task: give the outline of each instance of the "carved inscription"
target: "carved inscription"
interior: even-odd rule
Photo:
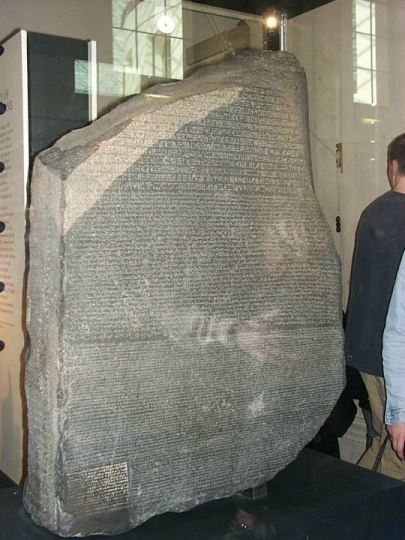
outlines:
[[[59,533],[80,535],[101,532],[99,508],[107,510],[109,497],[114,520],[106,511],[101,530],[110,534],[133,527],[160,512],[176,511],[262,483],[288,464],[323,424],[341,390],[343,378],[339,292],[339,266],[332,241],[312,191],[308,157],[308,133],[302,103],[305,89],[302,71],[292,56],[245,53],[217,71],[215,67],[167,89],[168,102],[147,106],[139,97],[88,129],[65,138],[37,160],[33,184],[30,287],[32,295],[30,311],[31,356],[28,364],[27,385],[31,431],[31,474],[26,492],[26,506],[37,520]],[[35,477],[42,477],[47,488],[37,502]],[[49,449],[45,454],[37,452],[45,440]],[[36,322],[45,318],[51,322],[43,327]]]

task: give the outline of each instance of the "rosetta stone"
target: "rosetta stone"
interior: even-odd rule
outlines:
[[[29,350],[26,367],[29,437],[29,471],[23,504],[36,522],[61,535],[116,534],[139,525],[156,514],[184,510],[266,482],[288,465],[324,424],[344,385],[339,260],[312,186],[305,72],[291,54],[247,51],[220,65],[203,68],[186,80],[149,89],[148,94],[133,97],[91,125],[68,134],[36,158],[32,175],[29,242],[28,309]]]

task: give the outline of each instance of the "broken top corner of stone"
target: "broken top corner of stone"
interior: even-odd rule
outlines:
[[[214,88],[218,89],[233,86],[242,88],[249,87],[280,87],[280,85],[290,85],[290,90],[294,90],[305,74],[304,70],[299,62],[293,54],[288,52],[278,52],[247,50],[232,57],[223,63],[215,64],[200,68],[188,78],[181,81],[166,83],[154,86],[118,105],[111,111],[88,126],[79,130],[75,130],[65,135],[50,148],[43,151],[39,156],[40,161],[49,167],[57,167],[59,162],[66,159],[66,152],[78,153],[77,162],[84,158],[86,145],[94,146],[95,139],[100,142],[113,136],[119,131],[125,128],[130,121],[142,114],[146,114],[159,109],[173,101],[185,98],[193,94],[209,92]],[[159,96],[164,99],[154,99],[154,96]]]

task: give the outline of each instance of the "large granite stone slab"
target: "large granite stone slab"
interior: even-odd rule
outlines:
[[[311,187],[305,74],[293,56],[286,53],[246,53],[220,66],[205,68],[186,81],[154,88],[146,95],[135,97],[89,127],[67,135],[36,159],[32,180],[28,327],[30,341],[26,379],[29,419],[29,474],[25,492],[25,505],[35,521],[62,535],[112,534],[136,526],[155,514],[183,510],[206,501],[228,495],[268,480],[289,463],[321,427],[342,389],[343,374],[339,263],[330,234]]]

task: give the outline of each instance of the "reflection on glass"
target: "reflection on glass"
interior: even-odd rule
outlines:
[[[263,503],[266,499],[262,499],[262,503],[252,505],[251,511],[238,507],[234,515],[233,519],[228,529],[223,538],[223,540],[266,540],[267,538],[271,538],[276,531],[272,525],[268,525],[268,516],[266,511],[267,509]]]
[[[113,28],[113,61],[114,69],[121,72],[136,72],[135,42],[134,36],[134,32],[127,30]]]
[[[353,0],[353,60],[354,82],[355,89],[354,94],[354,102],[367,104],[375,106],[377,104],[376,63],[376,45],[375,2],[367,0]]]
[[[183,39],[182,4],[181,0],[113,0],[112,4],[113,14],[113,57],[114,69],[125,73],[124,82],[128,77],[129,73],[134,79],[134,75],[170,79],[182,79],[184,75],[183,62]]]
[[[90,63],[85,60],[75,60],[74,64],[75,78],[75,94],[89,94]]]
[[[121,97],[136,94],[141,92],[141,79],[137,74],[125,73],[116,69],[114,65],[103,63],[99,63],[98,67],[99,73],[99,87],[98,91],[100,95],[107,96],[116,96]]]
[[[118,28],[124,28],[131,29],[135,28],[135,8],[139,1],[140,0],[113,0],[112,19],[113,27]]]
[[[158,24],[162,17],[170,18],[173,29],[171,32],[172,37],[183,38],[182,10],[182,0],[143,0],[139,2],[136,9],[136,30],[139,32],[145,32],[151,34],[155,34],[162,31],[158,28]]]
[[[156,22],[157,26],[157,27],[162,33],[169,34],[173,32],[175,27],[175,23],[173,19],[170,15],[164,14],[158,17]]]
[[[262,17],[223,8],[180,0],[111,0],[112,18],[111,43],[100,43],[100,60],[97,64],[98,74],[95,69],[96,58],[90,65],[82,60],[75,63],[75,89],[78,94],[88,94],[90,89],[98,87],[98,113],[102,114],[118,103],[124,97],[136,94],[154,85],[183,78],[190,75],[200,67],[214,62],[219,63],[245,49],[263,49],[263,24]]]

